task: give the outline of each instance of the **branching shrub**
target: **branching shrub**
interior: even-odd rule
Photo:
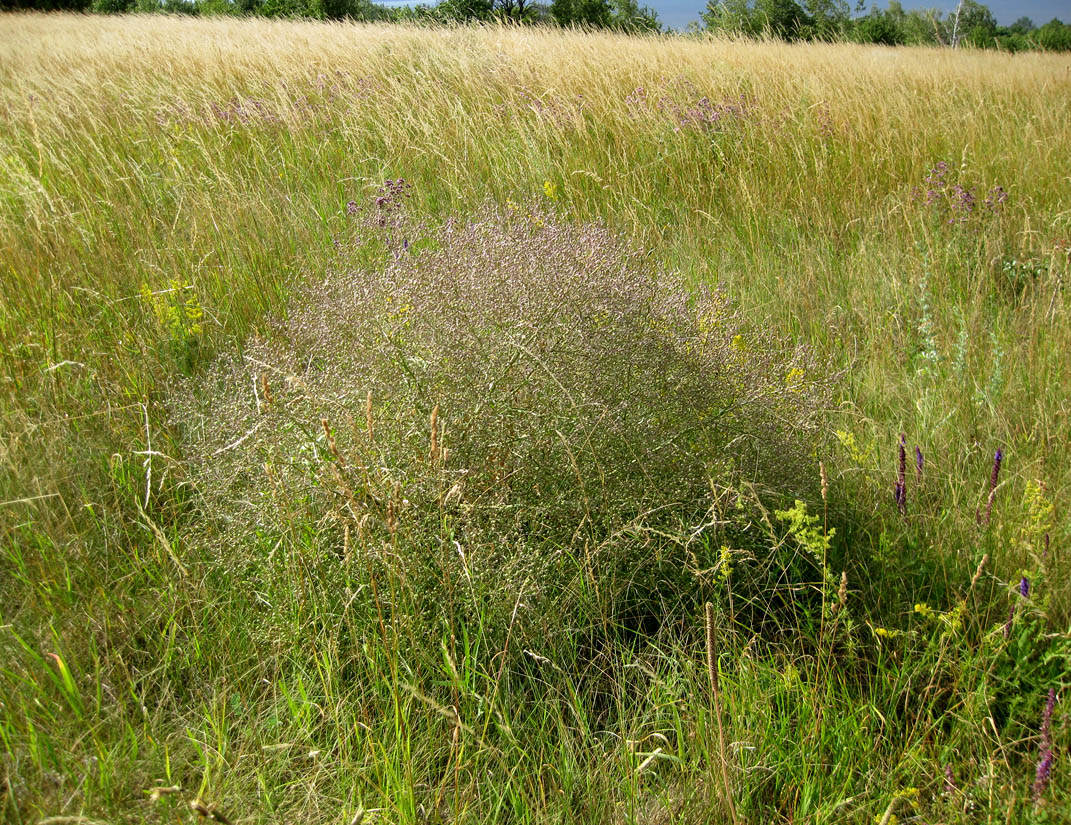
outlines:
[[[744,480],[793,499],[815,477],[813,453],[829,378],[804,349],[789,347],[772,333],[752,331],[718,291],[689,288],[602,227],[570,225],[538,210],[481,211],[471,222],[452,220],[434,231],[408,225],[393,193],[362,222],[363,209],[349,208],[363,228],[339,260],[365,262],[357,268],[343,264],[320,280],[275,328],[178,394],[175,410],[206,513],[223,535],[241,541],[253,531],[273,536],[313,523],[341,547],[358,540],[411,548],[410,556],[434,549],[443,564],[462,566],[469,587],[475,564],[502,583],[510,569],[532,581],[557,556],[584,558],[601,574],[628,558],[630,565],[659,530],[680,533],[703,520],[710,506],[710,484]]]

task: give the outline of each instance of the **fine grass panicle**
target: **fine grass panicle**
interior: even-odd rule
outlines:
[[[687,290],[679,279],[601,226],[569,224],[540,208],[484,209],[467,221],[452,219],[433,231],[412,223],[357,220],[357,237],[272,329],[171,398],[174,417],[208,521],[234,544],[244,542],[250,528],[279,536],[295,518],[332,527],[324,535],[338,537],[347,524],[388,539],[398,533],[413,547],[445,544],[457,564],[462,557],[492,571],[524,568],[527,577],[562,554],[585,553],[589,565],[616,567],[640,530],[678,530],[701,521],[710,506],[710,480],[802,495],[811,484],[813,458],[833,378],[806,349],[745,328],[728,299],[715,290]],[[270,406],[258,391],[267,380],[274,389]],[[514,586],[519,574],[501,577],[501,590]]]

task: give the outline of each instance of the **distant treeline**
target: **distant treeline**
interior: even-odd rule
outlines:
[[[506,20],[524,23],[610,28],[632,32],[663,30],[655,11],[632,0],[554,0],[550,4],[531,0],[441,0],[437,3],[387,6],[367,0],[0,0],[0,10],[29,9],[49,11],[62,10],[108,13],[135,12],[159,12],[175,14],[287,17],[323,19],[344,19],[372,22],[467,22]]]
[[[989,8],[975,0],[962,0],[950,14],[936,9],[906,11],[899,0],[890,0],[886,9],[874,6],[867,12],[864,0],[859,0],[853,11],[844,0],[709,0],[699,22],[688,25],[689,32],[711,31],[788,40],[841,40],[890,45],[921,45],[968,46],[1016,51],[1034,50],[1071,51],[1071,24],[1055,19],[1038,27],[1029,17],[1021,17],[1009,26],[999,26]],[[632,32],[659,32],[664,29],[655,11],[637,0],[553,0],[549,3],[536,0],[442,0],[434,4],[387,6],[367,0],[0,0],[0,10],[29,9],[48,11],[65,10],[107,13],[132,12],[161,12],[174,14],[291,17],[396,22],[454,22],[508,20],[524,23],[615,29]]]
[[[890,0],[885,10],[875,6],[866,14],[864,0],[859,0],[853,15],[844,0],[713,0],[709,0],[701,15],[704,29],[754,35],[771,35],[787,40],[851,40],[889,45],[968,45],[980,48],[997,48],[1010,51],[1038,50],[1071,51],[1071,25],[1055,19],[1039,27],[1027,17],[1021,17],[1009,26],[999,26],[989,8],[975,0],[962,0],[951,13],[946,14],[936,9],[906,11],[899,0]]]

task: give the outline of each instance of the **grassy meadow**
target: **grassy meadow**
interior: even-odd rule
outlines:
[[[433,29],[278,21],[0,14],[0,821],[13,823],[258,822],[305,823],[1056,823],[1071,819],[1071,719],[1063,700],[1071,681],[1071,290],[1071,72],[1063,55],[625,36],[504,27]]]

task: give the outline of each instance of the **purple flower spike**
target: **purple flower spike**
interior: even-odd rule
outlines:
[[[915,445],[915,458],[917,481],[921,482],[924,466],[924,459],[923,454],[919,446]]]
[[[954,793],[957,789],[954,776],[953,768],[951,764],[946,764],[944,768],[944,794]]]
[[[1036,771],[1036,776],[1033,791],[1034,803],[1039,802],[1051,778],[1051,771],[1053,760],[1053,751],[1047,750],[1039,761]]]
[[[1039,803],[1051,779],[1051,771],[1053,762],[1052,721],[1056,700],[1056,689],[1050,688],[1045,708],[1042,715],[1040,735],[1039,754],[1039,760],[1037,765],[1032,797],[1035,805]]]
[[[898,474],[896,484],[894,488],[894,499],[901,515],[906,515],[906,435],[900,434],[899,451]]]
[[[995,452],[989,487],[989,492],[984,523],[989,524],[995,498],[995,494],[998,484],[1000,471],[1004,457],[1003,450],[999,448]]]
[[[1030,584],[1028,578],[1024,576],[1021,579],[1019,586],[1019,592],[1021,596],[1025,599],[1029,597]]]

